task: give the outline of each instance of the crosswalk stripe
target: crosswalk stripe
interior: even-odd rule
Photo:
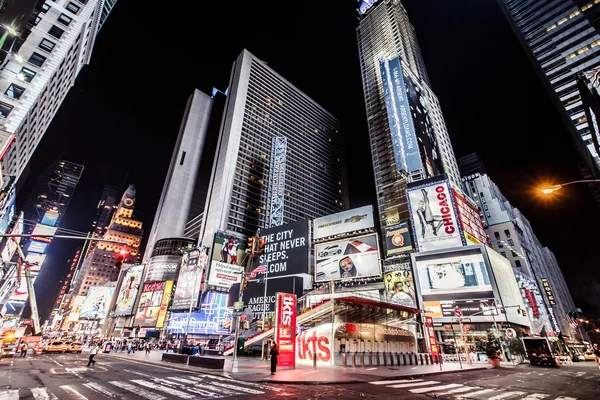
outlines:
[[[18,400],[19,398],[19,390],[17,389],[15,390],[9,390],[0,393],[0,400]]]
[[[400,380],[380,381],[369,382],[370,384],[377,385],[388,385],[398,383],[417,382],[424,381],[421,379],[404,379]]]
[[[30,390],[35,400],[57,400],[57,398],[54,394],[48,393],[47,389],[44,387],[41,387],[37,388],[31,388]]]
[[[446,384],[448,385],[443,385],[430,387],[414,389],[408,390],[412,393],[416,393],[416,394],[442,390],[447,389],[460,387],[464,386],[460,384]]]
[[[235,390],[246,393],[253,394],[264,394],[264,392],[253,389],[246,388],[241,386],[237,386],[220,382],[213,382],[213,385],[215,385],[219,387],[224,387],[230,389]]]
[[[441,393],[436,393],[437,397],[438,396],[461,393],[470,391],[478,389],[480,389],[480,387],[474,387],[466,386],[460,388],[451,390]]]
[[[526,393],[525,392],[519,391],[514,391],[510,392],[505,392],[496,396],[492,397],[491,397],[487,400],[499,400],[514,396],[522,395]]]
[[[202,396],[214,398],[219,398],[224,397],[224,395],[217,393],[213,393],[209,391],[204,387],[201,389],[194,387],[194,392],[201,394]],[[171,380],[184,383],[189,383],[191,382],[187,379],[178,377],[169,377],[168,380]],[[186,389],[190,391],[192,390],[190,389]]]
[[[239,392],[220,387],[213,387],[212,384],[216,381],[214,380],[204,381],[203,379],[195,377],[189,376],[187,378],[191,379],[203,385],[208,387],[209,389],[218,393],[231,396],[235,396],[239,395]],[[217,380],[220,379],[219,377]]]
[[[167,398],[158,394],[153,393],[125,382],[115,381],[109,381],[109,384],[113,385],[126,390],[146,399],[151,400],[167,400]]]
[[[152,389],[161,391],[180,398],[187,399],[191,399],[195,397],[195,396],[167,386],[162,386],[157,384],[153,382],[149,382],[144,380],[130,380],[139,385],[147,387]]]
[[[82,385],[92,390],[105,395],[111,398],[114,398],[118,396],[113,392],[105,388],[101,385],[97,383],[91,382],[87,382],[89,383],[85,383]]]
[[[483,389],[485,390],[481,390],[474,392],[461,395],[455,397],[458,398],[466,398],[463,396],[470,396],[467,398],[470,398],[474,396],[479,396],[479,395],[495,391],[498,389]]]
[[[577,400],[577,398],[568,397],[564,397],[560,396],[562,397],[558,397],[554,400]]]
[[[88,400],[88,399],[76,390],[70,386],[68,385],[64,385],[59,387],[68,393],[69,393],[77,399],[80,400]]]
[[[402,384],[389,386],[387,387],[396,388],[403,388],[419,386],[428,385],[432,385],[440,383],[436,381],[422,381],[424,382],[410,383]]]
[[[550,396],[548,395],[550,394],[545,394],[535,393],[523,398],[522,400],[538,400],[543,399]]]

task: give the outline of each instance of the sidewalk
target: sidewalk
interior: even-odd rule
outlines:
[[[317,369],[302,367],[291,369],[278,369],[276,375],[270,375],[270,362],[256,358],[242,357],[238,358],[238,373],[224,372],[178,364],[168,363],[161,360],[163,351],[153,351],[147,356],[143,350],[128,355],[126,351],[116,353],[110,353],[111,357],[185,371],[220,376],[233,379],[251,382],[264,382],[298,384],[330,384],[353,383],[387,380],[445,373],[461,372],[460,364],[450,362],[443,364],[441,371],[439,365],[408,366],[360,368],[322,367]],[[491,368],[488,363],[477,363],[472,365],[463,365],[463,370],[481,370]],[[225,371],[231,370],[231,357],[227,356],[225,360]],[[109,356],[109,353],[102,353],[101,356]]]

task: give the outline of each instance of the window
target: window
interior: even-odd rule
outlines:
[[[44,3],[42,7],[41,13],[45,13],[51,8],[49,4],[45,3]]]
[[[37,26],[41,19],[42,18],[38,15],[38,17],[37,15],[34,23],[34,26]]]
[[[46,39],[41,39],[43,40],[39,43],[38,47],[48,52],[51,52],[55,46],[55,43]]]
[[[12,105],[2,102],[0,102],[0,117],[2,118],[6,118],[10,113],[14,107]]]
[[[25,90],[26,89],[11,83],[7,89],[4,94],[9,97],[17,100],[20,99]]]
[[[71,2],[69,2],[66,8],[66,9],[74,14],[78,14],[77,13],[80,9],[80,7]]]
[[[510,238],[511,236],[511,234],[509,230],[507,229],[508,230],[504,230],[504,232],[507,238]]]
[[[83,4],[87,4],[88,0],[76,0],[80,3]]]
[[[514,251],[511,250],[511,253],[512,257],[518,257],[518,254]]]
[[[497,241],[497,245],[499,248],[503,248],[503,242],[501,241]]]
[[[512,239],[508,239],[508,243],[510,246],[514,246],[514,241]]]
[[[499,232],[494,232],[494,235],[496,239],[500,239],[500,235]]]
[[[515,266],[518,268],[522,268],[522,266],[520,260],[515,260]]]
[[[501,251],[500,254],[504,257],[506,257],[506,253],[503,251]]]
[[[60,15],[58,18],[58,22],[67,26],[71,23],[73,19],[70,17],[64,14],[60,14]]]
[[[32,81],[36,74],[37,73],[25,67],[23,67],[18,75],[23,81],[28,82],[28,83]]]
[[[48,32],[51,35],[59,39],[63,35],[64,31],[64,30],[54,25],[52,25]]]
[[[44,63],[46,61],[46,57],[43,56],[35,52],[34,52],[29,59],[28,62],[39,67],[41,67]]]

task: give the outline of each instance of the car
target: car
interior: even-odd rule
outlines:
[[[66,342],[62,341],[54,341],[49,344],[44,348],[43,352],[48,353],[63,353],[67,351],[68,346]]]
[[[67,345],[66,353],[82,353],[82,351],[83,347],[81,343],[77,342],[69,342]]]
[[[585,361],[595,361],[595,356],[593,352],[586,352],[585,354],[584,352],[584,357]]]
[[[326,247],[320,252],[318,254],[319,257],[327,257],[330,255],[335,255],[340,254],[342,253],[342,249],[340,245],[336,244],[335,245],[331,245]]]

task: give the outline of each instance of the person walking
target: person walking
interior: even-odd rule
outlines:
[[[88,362],[87,367],[90,367],[90,363],[91,364],[95,366],[96,360],[95,362],[94,358],[98,353],[100,350],[100,348],[98,344],[96,344],[90,351],[89,361]]]
[[[127,349],[127,354],[131,354],[132,348],[133,350],[132,342],[129,342]]]
[[[600,370],[600,349],[598,345],[594,345],[595,348],[594,349],[595,360]]]
[[[28,348],[28,344],[24,342],[21,348],[21,352],[20,357],[26,357]]]
[[[272,347],[270,352],[271,356],[271,373],[273,376],[276,372],[276,368],[278,359],[279,351],[279,347],[277,343],[274,343]]]
[[[148,353],[149,355],[151,351],[150,344],[146,342],[144,346],[145,352],[147,356]]]

